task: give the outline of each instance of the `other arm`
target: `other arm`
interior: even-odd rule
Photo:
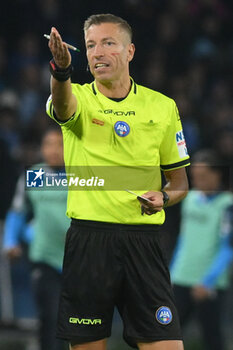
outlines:
[[[213,261],[203,278],[200,284],[194,287],[192,291],[192,294],[195,299],[199,301],[212,296],[214,292],[215,285],[219,277],[229,266],[232,261],[233,257],[233,246],[232,242],[233,234],[233,207],[232,205],[226,209],[224,214],[220,230],[220,237],[221,237],[218,251]]]
[[[168,206],[174,205],[180,201],[187,195],[188,191],[188,181],[185,168],[181,168],[177,169],[168,171],[163,171],[167,182],[162,190],[168,194],[169,198],[167,205]],[[164,206],[163,195],[161,191],[150,191],[142,195],[150,200],[152,202],[147,204],[141,202],[141,203],[145,209],[146,214],[150,215],[162,210]]]
[[[24,185],[25,181],[23,174],[18,180],[18,181],[12,203],[11,208],[8,213],[5,221],[3,241],[3,249],[9,258],[15,258],[21,256],[21,248],[20,243],[22,232],[25,226],[26,220],[26,208],[25,204],[26,200]]]

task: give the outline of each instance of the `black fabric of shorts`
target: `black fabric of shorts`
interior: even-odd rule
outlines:
[[[58,318],[57,337],[68,340],[73,344],[89,342],[103,339],[111,335],[112,320],[114,307],[117,307],[122,318],[124,327],[124,339],[131,346],[137,348],[137,343],[142,343],[165,340],[182,340],[178,316],[174,303],[174,298],[171,286],[168,268],[160,246],[160,240],[159,225],[127,225],[78,220],[73,219],[70,227],[67,233],[63,269],[63,279]]]

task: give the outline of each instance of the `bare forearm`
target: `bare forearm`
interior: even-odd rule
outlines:
[[[65,75],[65,81],[60,81],[56,75],[57,74],[56,69],[60,68],[60,73],[65,71],[66,73],[71,64],[71,56],[68,49],[67,44],[63,42],[61,37],[56,28],[52,27],[50,35],[50,39],[48,45],[50,49],[53,56],[54,63],[54,67],[51,65],[53,69],[51,80],[51,86],[52,101],[55,111],[56,115],[59,120],[65,121],[73,116],[77,109],[77,101],[75,97],[72,93],[71,79]],[[54,71],[56,74],[54,79]]]
[[[56,115],[59,120],[68,120],[75,112],[77,108],[77,102],[75,96],[72,94],[71,81],[70,79],[64,82],[60,82],[55,79],[56,78],[51,77],[51,88],[52,100]]]
[[[183,199],[184,199],[188,192],[188,187],[189,189],[185,168],[177,170],[172,171],[172,176],[170,171],[164,172],[167,182],[163,189],[168,194],[169,198],[168,206],[171,206],[179,202]]]
[[[185,168],[169,171],[164,172],[165,177],[167,182],[163,189],[167,193],[169,197],[169,202],[165,205],[171,206],[177,203],[183,199],[187,195],[188,191],[188,182]],[[141,202],[144,208],[144,212],[149,215],[150,215],[162,210],[164,206],[164,202],[163,195],[161,191],[150,191],[142,195],[151,201],[148,203]]]

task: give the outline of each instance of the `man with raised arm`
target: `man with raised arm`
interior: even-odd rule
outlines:
[[[190,164],[178,111],[173,100],[157,92],[136,84],[129,74],[129,64],[134,56],[135,48],[132,42],[132,30],[128,23],[121,18],[110,14],[91,15],[85,22],[84,29],[87,59],[90,71],[95,80],[90,84],[72,84],[70,78],[72,70],[70,53],[57,30],[52,27],[49,44],[53,59],[50,63],[51,79],[51,94],[47,103],[47,114],[61,125],[64,141],[64,155],[66,168],[72,171],[76,166],[90,169],[90,174],[94,167],[104,168],[106,172],[113,170],[117,173],[112,178],[112,186],[111,190],[70,189],[68,195],[67,215],[73,220],[67,235],[63,271],[63,285],[60,303],[57,332],[57,336],[69,341],[71,350],[106,350],[106,337],[111,335],[111,326],[114,307],[118,308],[124,324],[124,339],[130,346],[144,350],[182,350],[183,346],[178,317],[172,294],[169,274],[160,244],[159,231],[165,219],[164,207],[175,204],[184,198],[188,190],[188,185],[185,167]],[[143,184],[145,191],[138,188],[134,177],[118,176],[117,170],[123,167],[136,169],[143,168],[144,174],[153,170],[153,185],[145,180]],[[147,199],[137,198],[113,184],[117,177],[120,181],[130,180],[138,193]],[[160,168],[165,176],[166,184],[162,189]]]

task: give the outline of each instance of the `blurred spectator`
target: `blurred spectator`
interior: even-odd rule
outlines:
[[[19,95],[20,97],[19,112],[20,120],[23,125],[26,125],[32,121],[37,111],[40,107],[43,101],[41,99],[40,73],[40,66],[35,64],[31,64],[22,68],[18,84]]]
[[[171,266],[171,277],[174,284],[174,292],[181,323],[184,328],[194,311],[197,311],[198,321],[201,328],[203,337],[205,350],[224,350],[224,341],[221,326],[221,315],[224,313],[223,308],[223,303],[225,292],[229,284],[229,275],[220,268],[222,254],[222,250],[229,251],[229,234],[222,234],[220,228],[224,210],[233,202],[233,197],[231,193],[221,191],[222,187],[222,179],[220,162],[216,154],[212,151],[207,150],[203,150],[196,153],[193,157],[191,171],[191,178],[194,189],[190,191],[188,195],[182,203],[182,212],[180,234]]]
[[[195,116],[190,99],[188,97],[185,93],[178,93],[173,95],[174,98],[176,102],[180,115],[182,119],[183,129],[185,137],[186,140],[187,138],[187,146],[189,150],[189,154],[192,155],[200,146],[200,135],[197,121],[196,121],[194,116]]]
[[[14,157],[14,153],[19,145],[20,135],[19,133],[20,125],[18,118],[18,112],[19,100],[17,95],[14,91],[10,90],[4,90],[0,95],[0,120],[1,124],[0,133],[0,139],[4,140],[6,144],[11,155]]]
[[[19,175],[18,170],[18,166],[17,162],[13,159],[9,153],[9,151],[6,142],[4,142],[0,137],[0,163],[1,167],[0,176],[0,199],[1,197],[0,204],[0,221],[4,220],[8,209],[9,209],[12,198],[14,191],[16,182]]]
[[[66,206],[67,191],[61,188],[53,191],[46,189],[38,191],[32,189],[25,191],[25,176],[23,175],[18,182],[14,198],[6,219],[4,241],[4,250],[10,259],[15,259],[20,257],[22,253],[22,247],[20,242],[25,241],[29,244],[29,256],[32,266],[32,284],[40,323],[39,338],[40,350],[60,350],[64,348],[64,343],[55,338],[55,329],[61,280],[61,274],[65,239],[65,235],[69,225],[69,219],[65,216]],[[63,163],[63,156],[62,137],[60,129],[53,127],[53,129],[49,129],[43,137],[41,149],[44,163],[34,165],[33,169],[38,169],[43,168],[44,171],[52,173],[60,170],[64,172]],[[32,228],[34,233],[27,225],[27,221],[33,217]]]
[[[37,5],[41,13],[42,18],[46,21],[52,22],[54,23],[61,13],[61,7],[60,9],[61,2],[57,0],[49,0],[45,1],[41,0],[37,0]]]
[[[227,237],[227,244],[223,245],[219,252],[219,256],[218,257],[215,261],[216,267],[215,265],[215,270],[218,270],[219,274],[220,274],[226,270],[226,269],[232,261],[233,257],[233,204],[232,204],[226,208],[223,214],[223,216],[220,228],[220,235],[223,237]],[[213,277],[215,278],[218,276],[216,275]]]
[[[233,189],[232,185],[233,185],[232,181],[233,181],[232,177],[233,165],[233,125],[232,125],[228,128],[220,129],[218,133],[217,134],[215,142],[213,142],[213,145],[220,155],[223,163],[227,166],[228,166],[229,172],[229,178],[230,182],[228,182],[229,186],[227,187]]]
[[[144,78],[149,87],[156,90],[161,92],[165,91],[166,87],[166,78],[167,80],[166,73],[166,63],[167,57],[164,53],[164,51],[158,48],[151,51],[150,51],[149,55],[146,55],[145,58],[146,64],[144,70]]]
[[[187,90],[190,98],[192,102],[193,107],[197,107],[200,109],[206,97],[206,93],[205,89],[207,84],[208,74],[208,68],[205,62],[204,62],[200,60],[192,60],[191,63],[188,68],[185,77],[186,75],[187,85]],[[198,114],[197,116],[198,120],[200,117]]]
[[[5,38],[0,37],[0,53],[1,51],[0,60],[0,91],[5,87],[7,80],[6,67],[7,69],[7,56],[6,47],[6,43],[4,39]]]
[[[26,66],[39,63],[41,58],[38,37],[35,33],[31,32],[27,32],[21,36],[18,40],[18,44],[15,51],[14,50],[11,59],[12,69],[11,73],[15,73],[20,72],[20,70],[26,67]]]

